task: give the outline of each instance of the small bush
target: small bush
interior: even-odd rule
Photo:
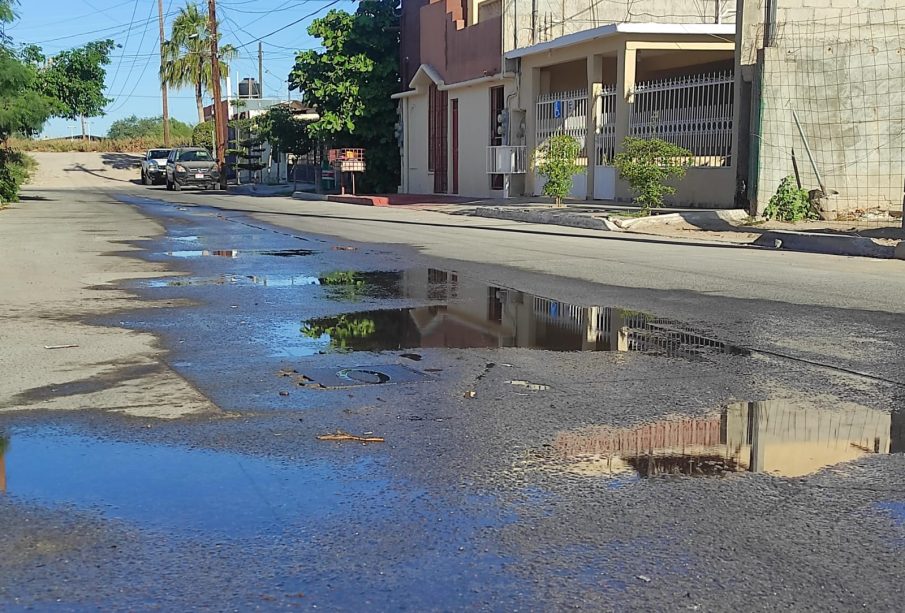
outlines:
[[[684,178],[691,152],[670,142],[658,139],[626,138],[623,143],[623,150],[614,157],[614,165],[620,173],[620,177],[628,182],[635,194],[634,202],[640,205],[644,211],[662,206],[664,197],[675,193],[677,189],[666,184],[667,180]]]
[[[575,138],[565,135],[559,135],[551,138],[544,144],[536,150],[537,172],[547,179],[543,189],[544,195],[555,198],[557,206],[562,206],[562,199],[570,195],[573,182],[573,175],[584,172],[584,168],[575,163],[582,148]]]
[[[764,216],[769,219],[787,222],[793,222],[819,218],[819,214],[812,205],[807,191],[798,187],[794,177],[788,175],[781,182],[777,191],[771,198],[764,212]]]
[[[213,121],[210,120],[199,124],[194,127],[191,139],[192,139],[192,146],[205,148],[209,150],[214,150],[214,134],[215,126]]]
[[[34,160],[25,154],[9,149],[0,149],[0,205],[7,202],[14,202],[18,201],[19,192],[21,187],[29,178],[35,166]]]

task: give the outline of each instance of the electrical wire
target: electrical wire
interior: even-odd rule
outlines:
[[[131,35],[132,26],[134,23],[137,10],[139,4],[139,0],[134,0],[133,9],[129,28],[127,32],[125,41],[123,44],[122,48],[126,48],[128,45],[129,39]],[[112,88],[115,84],[123,62],[122,57],[117,64],[114,73],[114,75],[110,82],[110,88]],[[139,50],[142,44],[139,43]],[[145,32],[147,29],[147,24],[145,27]],[[152,12],[153,10],[153,4],[152,6]]]

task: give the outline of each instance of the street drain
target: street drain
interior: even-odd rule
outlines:
[[[338,369],[328,368],[312,369],[304,373],[304,378],[312,384],[325,389],[333,389],[369,385],[378,385],[392,383],[413,383],[428,380],[428,376],[421,372],[402,365],[391,364],[389,365],[367,366],[359,366]]]

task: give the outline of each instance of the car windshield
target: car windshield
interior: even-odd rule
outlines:
[[[199,150],[194,150],[192,151],[186,151],[180,154],[179,161],[187,162],[198,161],[210,161],[211,159],[210,155],[207,151]]]
[[[149,159],[160,159],[167,158],[170,152],[169,150],[163,149],[158,150],[151,150],[149,153]]]

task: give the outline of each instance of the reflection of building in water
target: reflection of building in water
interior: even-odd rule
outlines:
[[[710,351],[738,353],[743,352],[677,321],[611,307],[584,307],[460,278],[457,274],[430,269],[426,271],[408,271],[403,274],[404,295],[408,298],[448,302],[444,309],[412,309],[411,315],[421,333],[423,346],[468,347],[521,347],[568,351],[637,351],[675,356],[691,357]]]
[[[599,428],[559,434],[553,446],[561,457],[574,461],[577,473],[614,474],[634,471],[644,477],[662,474],[715,474],[738,471],[762,472],[789,477],[807,475],[825,467],[853,460],[870,453],[890,453],[903,443],[902,417],[855,405],[847,405],[838,409],[822,409],[796,406],[783,401],[732,404],[718,416],[700,419],[668,420],[626,429]]]

